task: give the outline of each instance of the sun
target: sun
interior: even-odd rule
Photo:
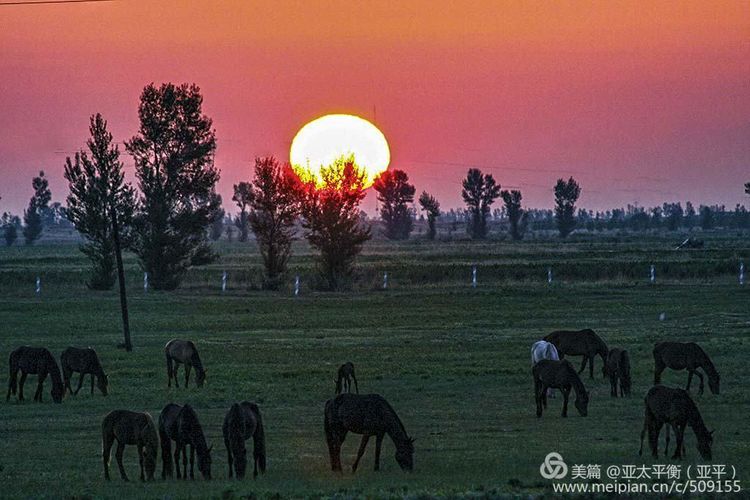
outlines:
[[[345,114],[330,114],[318,118],[309,122],[298,131],[292,142],[290,150],[290,162],[296,171],[319,178],[320,167],[329,165],[339,157],[353,155],[356,162],[365,172],[366,176],[364,187],[370,187],[377,176],[387,170],[390,160],[390,151],[387,140],[381,131],[370,122],[358,116]]]

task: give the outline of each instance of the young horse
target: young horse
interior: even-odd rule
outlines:
[[[187,446],[190,445],[190,478],[194,479],[194,462],[196,451],[198,456],[198,468],[204,479],[211,479],[211,447],[207,446],[204,434],[195,412],[190,405],[181,406],[174,404],[168,404],[162,409],[159,419],[159,436],[161,444],[163,465],[161,478],[172,477],[172,464],[171,441],[177,442],[174,457],[177,478],[187,479]],[[180,470],[180,453],[182,453],[183,471],[181,477]]]
[[[657,385],[650,389],[645,399],[645,410],[644,423],[641,435],[641,446],[638,454],[642,455],[644,434],[648,432],[649,445],[654,458],[658,458],[658,439],[661,429],[665,424],[668,426],[664,453],[665,457],[668,453],[669,439],[669,427],[673,428],[676,438],[676,448],[672,459],[682,459],[684,454],[684,432],[687,424],[692,428],[698,441],[697,447],[702,459],[711,460],[712,456],[711,449],[713,438],[713,432],[707,429],[698,409],[687,391],[680,389],[675,389]]]
[[[631,388],[631,381],[629,355],[625,349],[613,348],[608,353],[607,361],[603,367],[603,376],[609,377],[611,386],[611,396],[616,398],[618,394],[617,387],[619,381],[620,397],[630,396]]]
[[[116,410],[107,414],[102,421],[102,455],[105,479],[110,481],[109,466],[112,446],[117,440],[116,458],[122,480],[129,481],[122,462],[125,445],[137,445],[141,473],[140,480],[153,480],[155,470],[158,445],[158,438],[155,425],[150,414],[134,412],[125,410]]]
[[[97,386],[105,397],[108,393],[108,379],[102,367],[95,350],[91,348],[82,348],[68,347],[61,355],[61,364],[63,377],[65,386],[71,394],[77,395],[82,386],[85,374],[89,374],[91,378],[91,393],[93,396],[95,378]],[[80,376],[77,390],[73,391],[70,382],[71,376],[73,372],[79,372]]]
[[[566,417],[570,391],[574,390],[576,394],[575,406],[582,416],[587,416],[587,409],[590,393],[585,388],[574,368],[570,362],[566,360],[555,361],[551,360],[540,360],[532,369],[535,390],[536,410],[537,417],[541,417],[543,410],[547,405],[547,399],[546,392],[548,388],[557,388],[561,390],[564,398],[562,412],[562,417]]]
[[[351,393],[351,382],[354,381],[355,389],[356,393],[359,393],[358,388],[357,380],[355,375],[354,366],[352,362],[346,362],[339,367],[336,381],[335,379],[336,389],[336,395],[340,394],[344,391]]]
[[[12,351],[9,357],[9,384],[6,401],[10,399],[11,393],[15,395],[18,390],[18,401],[24,401],[23,390],[27,374],[38,374],[38,384],[34,397],[34,401],[42,401],[43,384],[47,376],[50,375],[52,382],[51,395],[55,403],[62,403],[65,390],[59,368],[55,359],[47,349],[23,346]],[[20,381],[17,381],[17,373],[20,369],[21,373]]]
[[[244,476],[247,464],[245,441],[252,436],[254,440],[253,461],[254,461],[253,478],[257,477],[259,471],[264,474],[266,467],[265,436],[261,414],[257,405],[250,402],[244,401],[232,405],[226,415],[223,423],[222,430],[225,446],[227,450],[230,479],[236,471],[236,477],[241,480]]]
[[[341,472],[341,446],[348,432],[363,435],[355,462],[351,469],[355,473],[370,437],[374,435],[376,439],[375,460],[374,470],[378,471],[380,467],[380,458],[382,442],[385,434],[389,435],[396,447],[395,459],[403,470],[411,471],[413,467],[414,439],[410,438],[397,414],[384,398],[376,394],[361,395],[348,393],[339,395],[325,403],[324,424],[332,470]]]
[[[185,386],[187,389],[191,368],[193,366],[196,370],[196,383],[198,387],[202,387],[206,377],[206,371],[203,366],[194,343],[190,341],[175,339],[168,342],[165,347],[165,351],[168,379],[168,387],[171,387],[172,378],[174,378],[176,387],[179,387],[177,376],[177,371],[180,363],[185,365]]]
[[[568,355],[583,355],[583,361],[578,374],[582,373],[588,361],[590,373],[590,378],[594,379],[594,358],[597,354],[601,356],[603,363],[606,363],[608,351],[606,343],[591,329],[586,329],[578,331],[555,331],[544,337],[544,340],[552,343],[556,346],[561,359]]]
[[[531,357],[532,367],[541,360],[545,359],[552,360],[558,360],[560,359],[555,345],[544,340],[539,340],[532,345],[531,352]],[[551,388],[547,390],[547,397],[552,398],[554,397],[554,392]]]
[[[702,368],[709,378],[709,388],[713,394],[720,394],[720,377],[712,361],[699,345],[695,343],[663,342],[655,345],[653,352],[655,363],[654,384],[658,385],[661,381],[661,375],[666,367],[676,370],[687,369],[689,374],[686,391],[689,391],[692,379],[694,374],[700,378],[699,395],[703,395],[704,387],[703,377],[697,369]]]

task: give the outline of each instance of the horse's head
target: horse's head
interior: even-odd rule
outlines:
[[[198,467],[204,479],[211,480],[211,454],[212,446],[206,449],[205,453],[198,453]]]
[[[103,374],[99,377],[97,377],[97,386],[104,396],[108,396],[108,378],[106,374]]]
[[[413,444],[415,440],[411,438],[407,438],[406,442],[397,447],[395,455],[395,458],[400,467],[404,470],[409,471],[413,470],[413,460],[414,446]]]
[[[587,409],[589,401],[590,395],[590,391],[582,391],[577,397],[575,401],[575,405],[581,416],[587,416]]]
[[[710,376],[708,381],[709,387],[712,393],[717,395],[720,394],[720,377],[718,373],[716,373],[715,376]]]
[[[157,448],[155,444],[152,446],[148,446],[144,447],[143,458],[143,465],[144,467],[146,480],[150,481],[154,479],[154,475],[156,467],[157,452]]]
[[[205,382],[206,376],[206,371],[208,370],[202,369],[204,370],[197,371],[196,380],[197,385],[198,387],[202,387]]]
[[[713,441],[713,435],[714,431],[710,431],[703,437],[698,439],[697,447],[699,452],[701,456],[704,460],[712,460],[712,454],[711,449]]]

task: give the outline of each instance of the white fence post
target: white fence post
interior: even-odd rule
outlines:
[[[227,279],[227,275],[226,271],[223,271],[221,283],[221,287],[222,293],[226,291]]]
[[[739,283],[740,285],[744,285],[745,277],[745,269],[744,262],[740,262],[739,271]]]
[[[548,284],[552,284],[553,280],[553,275],[551,267],[549,267],[547,271],[547,280]]]
[[[295,278],[294,291],[294,295],[297,296],[299,295],[300,283],[299,275],[298,274]]]
[[[472,269],[472,287],[475,288],[477,287],[477,268],[475,264]]]
[[[383,279],[383,289],[387,289],[388,285],[388,273],[386,272],[384,272]]]
[[[35,292],[38,296],[41,292],[41,281],[40,277],[36,277],[35,286]]]
[[[655,266],[652,264],[650,267],[650,281],[651,283],[655,283]]]
[[[148,272],[144,272],[143,285],[144,293],[147,293],[148,291],[149,283],[149,279]]]

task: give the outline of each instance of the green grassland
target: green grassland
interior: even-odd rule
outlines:
[[[117,295],[86,290],[87,263],[74,244],[0,248],[0,380],[6,389],[8,352],[20,344],[46,346],[57,356],[68,345],[95,347],[110,377],[111,394],[90,396],[87,388],[59,405],[52,404],[47,383],[44,404],[30,402],[37,379],[32,375],[26,383],[27,402],[0,402],[0,497],[223,498],[247,496],[377,496],[550,494],[550,484],[539,475],[539,465],[550,450],[560,452],[569,464],[619,464],[666,463],[666,459],[641,458],[637,454],[643,415],[643,398],[653,379],[652,344],[664,340],[697,341],[709,352],[722,376],[722,395],[694,396],[709,428],[715,429],[714,463],[734,465],[745,489],[750,477],[750,370],[750,285],[738,286],[736,272],[740,258],[750,263],[749,239],[728,235],[708,239],[706,249],[676,252],[672,238],[606,237],[524,242],[372,242],[367,245],[350,293],[313,292],[314,258],[303,244],[296,245],[290,273],[302,276],[302,294],[294,298],[290,287],[275,293],[259,291],[259,260],[253,245],[221,244],[221,261],[190,272],[180,291],[142,293],[142,276],[132,255],[126,258],[134,353],[115,349],[122,336]],[[149,411],[155,418],[167,401],[193,404],[213,446],[213,480],[139,482],[135,448],[125,449],[126,468],[133,482],[120,482],[113,459],[113,482],[102,480],[100,423],[104,413],[117,408]],[[531,343],[555,328],[594,328],[610,345],[629,349],[635,382],[631,399],[611,399],[596,358],[596,380],[582,379],[592,393],[588,417],[579,417],[572,405],[567,420],[560,417],[561,398],[553,399],[541,420],[535,417],[529,354]],[[403,473],[394,462],[392,443],[386,438],[381,472],[372,472],[374,446],[372,442],[357,474],[330,472],[322,425],[324,401],[333,395],[335,369],[346,359],[355,362],[361,392],[378,392],[389,400],[416,441],[415,472]],[[257,480],[229,481],[220,424],[231,402],[245,399],[259,402],[265,420],[269,471]],[[204,388],[167,388],[163,346],[173,336],[195,340],[209,372]],[[360,439],[351,434],[344,445],[344,465],[351,464]],[[692,433],[688,433],[686,465],[700,462]],[[665,384],[684,386],[687,374],[667,371]],[[218,287],[223,269],[229,274],[229,289],[223,295]],[[647,282],[648,265],[657,265],[657,284]],[[478,266],[478,288],[469,286],[472,265]],[[42,277],[42,294],[34,294],[34,278]],[[552,286],[545,283],[548,266],[556,273]],[[382,272],[389,272],[389,290],[382,290]]]

